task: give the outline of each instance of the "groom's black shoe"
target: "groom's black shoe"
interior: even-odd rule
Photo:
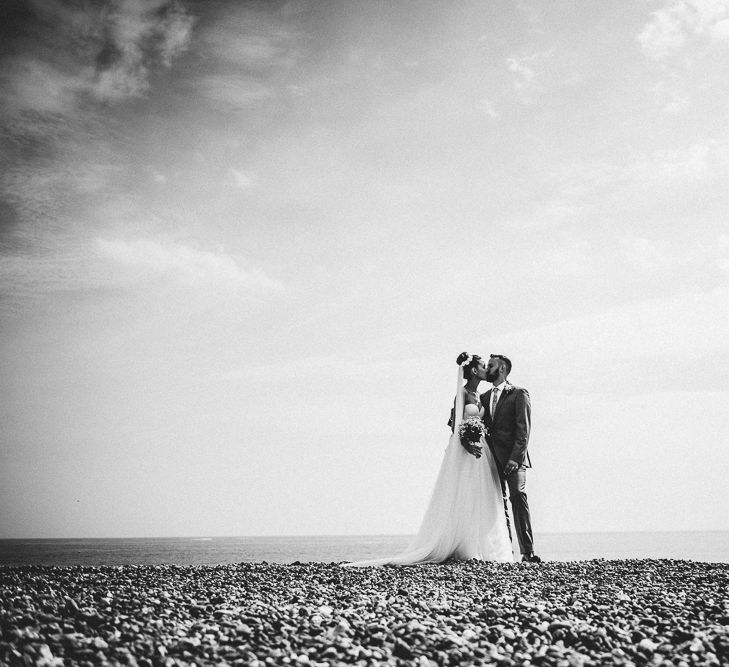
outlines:
[[[536,554],[532,553],[528,553],[530,554],[523,554],[522,558],[522,562],[537,563],[541,563],[542,561],[541,557]]]

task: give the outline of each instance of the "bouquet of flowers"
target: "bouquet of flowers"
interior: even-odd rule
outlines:
[[[463,445],[479,445],[482,437],[485,435],[485,428],[481,419],[474,416],[463,420],[459,426],[459,432],[460,440]]]

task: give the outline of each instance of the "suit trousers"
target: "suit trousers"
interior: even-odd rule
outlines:
[[[501,480],[507,524],[510,538],[513,539],[508,510],[508,501],[511,500],[513,522],[521,554],[529,554],[534,552],[532,528],[527,497],[525,490],[526,482],[526,467],[522,465],[515,471],[506,477],[501,474]]]

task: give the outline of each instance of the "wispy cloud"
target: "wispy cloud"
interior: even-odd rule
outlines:
[[[142,290],[146,294],[154,294],[157,288],[167,294],[177,291],[189,298],[195,290],[199,293],[274,294],[282,292],[282,283],[240,257],[219,249],[205,249],[163,238],[143,238],[127,239],[98,238],[94,242],[75,240],[57,241],[53,248],[44,248],[37,238],[30,248],[24,247],[5,254],[0,264],[0,316],[23,315],[32,304],[50,294],[67,293],[87,294],[112,289]]]
[[[588,240],[572,237],[562,232],[547,246],[535,251],[531,251],[526,254],[524,265],[526,275],[530,275],[537,279],[542,276],[577,278],[583,278],[593,273],[596,265],[596,250]]]
[[[632,264],[640,269],[649,271],[668,267],[673,263],[672,259],[663,251],[662,251],[654,241],[641,237],[622,237],[621,243],[625,257]]]
[[[301,55],[300,44],[302,37],[299,31],[288,27],[284,18],[280,13],[246,3],[237,5],[233,3],[226,7],[219,20],[201,31],[196,42],[196,51],[202,58],[203,70],[197,80],[197,92],[215,103],[217,108],[227,112],[243,110],[274,97],[281,87],[288,95],[290,91],[285,81],[287,72],[291,70]],[[214,65],[214,71],[206,71],[204,67],[206,63]],[[280,86],[276,83],[278,79],[282,80]]]
[[[65,291],[80,290],[102,286],[100,282],[91,278],[88,253],[79,248],[70,248],[57,249],[53,252],[15,253],[4,258],[0,265],[0,277],[1,281],[0,296],[7,307],[10,303],[10,310],[17,308],[19,303],[27,301],[37,295]]]
[[[639,34],[637,38],[645,55],[656,60],[664,58],[673,51],[683,46],[687,38],[684,30],[682,18],[683,3],[676,3],[672,6],[668,6],[653,13],[652,17]]]
[[[724,159],[715,144],[701,143],[697,143],[678,149],[662,149],[649,154],[636,154],[632,160],[623,171],[623,177],[628,180],[640,183],[668,183],[672,181],[701,181],[716,174],[716,169],[725,168],[729,165],[723,164]]]
[[[118,268],[124,271],[126,279],[133,283],[159,279],[168,280],[188,286],[198,287],[247,288],[274,290],[280,289],[280,284],[268,276],[260,269],[242,266],[241,262],[223,250],[204,250],[172,241],[144,238],[128,240],[116,240],[98,239],[96,245],[99,255],[109,261]]]
[[[499,116],[499,114],[494,103],[490,99],[486,98],[482,98],[477,104],[477,108],[488,117],[492,119],[497,119]]]
[[[556,228],[572,222],[579,216],[582,211],[583,207],[579,196],[566,187],[562,193],[553,193],[558,196],[550,196],[536,202],[520,215],[515,216],[508,222],[508,226],[513,226],[525,230],[535,230],[545,228]]]
[[[662,7],[651,14],[651,18],[638,35],[637,39],[645,55],[654,60],[661,60],[681,49],[694,39],[702,40],[707,43],[726,43],[729,39],[729,2],[725,0],[665,0]]]
[[[697,277],[710,278],[709,284],[726,284],[725,273],[729,272],[729,235],[721,234],[717,236],[709,236],[702,240],[698,234],[691,243],[682,239],[672,242],[655,237],[649,238],[645,236],[625,235],[620,239],[621,247],[627,262],[642,272],[655,274],[688,285],[696,282]]]
[[[42,115],[51,114],[67,114],[74,110],[78,94],[89,86],[80,75],[62,71],[56,65],[39,60],[32,56],[18,55],[5,58],[3,62],[4,75],[0,81],[4,100],[3,104],[6,128],[11,121],[18,122],[18,117],[21,113],[32,112]]]
[[[510,336],[510,343],[515,348],[524,348],[524,356],[532,356],[543,364],[549,364],[567,355],[574,360],[580,360],[577,366],[583,373],[572,378],[576,386],[599,386],[601,390],[624,389],[626,372],[640,375],[643,369],[660,372],[667,388],[673,380],[675,366],[664,361],[679,358],[699,358],[704,356],[725,354],[727,347],[724,323],[729,315],[729,292],[725,284],[705,292],[682,290],[668,297],[631,302],[581,317]],[[604,367],[606,359],[618,360],[613,368]],[[652,360],[661,359],[660,367],[656,367]],[[598,366],[602,371],[595,375]]]
[[[201,77],[197,84],[197,92],[207,98],[214,103],[216,110],[226,112],[235,112],[249,109],[274,96],[275,92],[273,86],[237,72],[226,74],[212,74]]]
[[[112,113],[123,101],[143,95],[149,90],[152,74],[169,68],[189,46],[194,19],[177,0],[119,0],[113,3],[71,4],[57,0],[30,0],[25,11],[18,6],[5,11],[4,37],[0,43],[0,196],[24,222],[23,235],[51,234],[62,226],[67,204],[73,200],[80,206],[89,205],[89,194],[107,199],[113,196],[122,161],[111,147],[115,128]]]
[[[226,15],[200,35],[200,48],[209,58],[214,58],[216,62],[249,72],[257,71],[266,72],[291,65],[295,62],[298,50],[297,46],[301,36],[298,31],[287,29],[279,16],[248,5],[232,5],[226,9]]]
[[[666,79],[657,83],[653,88],[653,92],[657,103],[661,106],[664,113],[669,114],[678,114],[688,109],[691,104],[691,97],[686,90],[686,84],[674,73],[670,73]]]
[[[726,73],[726,55],[729,48],[729,0],[661,0],[643,28],[636,36],[639,45],[649,64],[653,64],[652,73],[658,77],[658,81],[650,87],[657,103],[667,115],[687,114],[693,112],[709,115],[724,115],[726,103],[725,85]]]
[[[188,48],[194,19],[174,0],[122,0],[112,5],[83,6],[75,7],[52,0],[48,2],[34,2],[33,10],[40,20],[22,27],[23,41],[11,41],[4,49],[7,58],[6,71],[2,84],[6,108],[17,112],[56,113],[70,113],[89,99],[104,102],[113,102],[141,95],[148,90],[150,73],[156,67],[167,67]],[[54,54],[48,47],[53,47],[59,51]],[[23,17],[14,17],[19,24]]]
[[[508,70],[514,74],[513,88],[523,103],[528,104],[534,102],[536,96],[542,89],[542,83],[537,75],[538,68],[541,67],[543,61],[551,55],[551,51],[542,51],[520,56],[507,57],[507,64]]]
[[[542,33],[543,31],[541,27],[541,15],[537,4],[529,3],[522,0],[517,0],[516,5],[517,10],[526,18],[531,27],[532,31]]]
[[[729,175],[729,144],[715,141],[693,143],[680,147],[659,149],[651,151],[635,151],[622,162],[576,162],[554,171],[547,179],[552,183],[553,201],[560,202],[560,207],[573,211],[587,200],[599,194],[602,198],[611,193],[632,191],[634,196],[663,197],[666,190],[676,193],[687,193],[697,188],[709,188]]]
[[[247,190],[253,187],[255,183],[255,177],[251,174],[231,167],[230,172],[232,176],[234,185],[241,190]]]
[[[724,45],[729,44],[729,18],[718,21],[712,26],[711,33],[712,42]]]

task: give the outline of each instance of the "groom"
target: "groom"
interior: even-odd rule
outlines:
[[[527,390],[508,383],[507,379],[512,367],[511,361],[505,356],[492,354],[486,367],[485,379],[493,384],[492,389],[481,395],[481,403],[485,407],[484,420],[487,430],[486,440],[494,456],[501,480],[508,526],[509,522],[506,495],[508,487],[512,508],[513,520],[523,561],[539,563],[542,559],[534,553],[532,529],[526,491],[526,469],[531,466],[527,448],[530,432],[530,398]]]

